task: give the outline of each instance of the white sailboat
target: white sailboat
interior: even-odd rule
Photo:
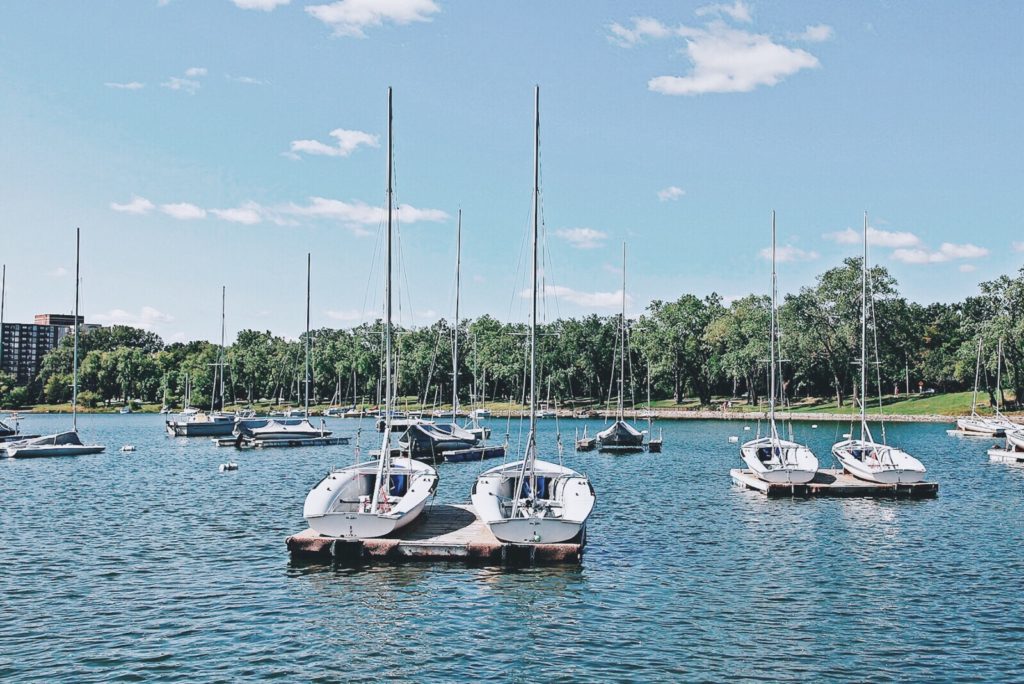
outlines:
[[[311,381],[310,368],[310,295],[311,273],[311,254],[307,253],[307,291],[305,353],[304,371],[305,377],[304,407],[300,415],[288,414],[285,418],[301,417],[300,421],[284,420],[270,420],[264,425],[240,432],[240,439],[252,442],[262,442],[278,440],[298,440],[328,437],[332,433],[327,430],[325,421],[321,419],[319,427],[312,425],[309,419],[309,390]]]
[[[392,378],[392,241],[393,188],[392,90],[388,88],[388,105],[387,237],[386,242],[384,346],[385,350],[385,396],[384,427],[379,458],[332,471],[309,492],[304,503],[303,515],[310,527],[321,535],[355,539],[385,536],[415,520],[435,490],[438,482],[436,470],[428,464],[409,458],[392,457],[391,437],[394,408],[394,388]]]
[[[868,268],[867,215],[865,211],[864,222],[862,273],[862,315],[861,338],[861,378],[859,398],[860,406],[860,437],[856,439],[851,438],[833,445],[832,452],[848,473],[862,480],[886,484],[919,482],[923,479],[926,469],[920,461],[901,449],[890,446],[885,442],[884,423],[882,430],[882,442],[876,442],[873,438],[866,419],[867,359],[867,312],[869,305],[867,280]]]
[[[805,484],[813,479],[818,469],[818,460],[809,447],[780,437],[775,416],[777,393],[776,381],[780,371],[776,353],[778,342],[777,309],[776,242],[775,211],[772,215],[772,294],[770,328],[769,435],[745,442],[740,449],[741,456],[748,467],[759,479],[772,483]]]
[[[72,426],[71,430],[11,443],[7,445],[7,455],[12,458],[63,456],[74,456],[101,453],[105,450],[105,446],[101,445],[83,443],[77,429],[78,364],[79,312],[80,230],[76,228],[76,252],[74,330],[72,418]]]
[[[554,543],[565,542],[584,535],[586,522],[594,506],[596,498],[592,485],[586,476],[561,465],[537,459],[537,343],[539,176],[539,85],[535,91],[535,136],[532,249],[532,314],[530,322],[530,381],[529,432],[524,459],[487,470],[478,476],[471,493],[472,502],[478,515],[500,541],[515,543]]]
[[[992,418],[982,416],[977,413],[977,401],[979,388],[983,342],[979,335],[976,365],[976,371],[970,416],[962,417],[957,419],[957,428],[967,436],[984,437],[1003,436],[1005,426],[1000,425],[998,421]]]
[[[626,246],[623,242],[623,253],[622,308],[620,318],[620,328],[619,332],[620,346],[619,354],[620,358],[619,389],[615,422],[606,429],[597,433],[596,437],[598,450],[603,452],[620,453],[630,453],[644,450],[644,433],[637,429],[626,421],[624,410],[625,405],[626,339],[627,331],[625,319],[626,294]]]

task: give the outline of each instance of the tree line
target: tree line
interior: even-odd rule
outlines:
[[[1014,398],[1024,395],[1024,272],[981,283],[979,294],[956,303],[917,304],[900,296],[896,281],[883,266],[869,269],[874,302],[869,335],[872,392],[898,393],[925,387],[947,392],[973,387],[978,340],[984,345],[982,386],[995,403],[997,391],[1012,390]],[[766,393],[770,298],[755,294],[727,302],[717,294],[700,297],[686,293],[674,301],[653,301],[636,320],[627,320],[626,402],[645,402],[649,386],[653,398],[710,405],[715,397],[742,397],[754,404]],[[427,327],[395,328],[398,394],[427,404],[452,402],[452,344],[457,334],[460,347],[458,378],[461,404],[484,395],[489,400],[521,402],[524,394],[528,331],[525,323],[504,323],[486,315],[454,325],[443,319]],[[858,385],[861,306],[861,261],[853,257],[818,276],[815,283],[785,297],[779,308],[780,342],[787,398],[830,397],[841,406]],[[206,341],[166,344],[156,334],[124,325],[93,330],[80,336],[80,402],[87,406],[135,400],[181,406],[187,380],[194,406],[220,405],[213,370],[220,358],[219,347]],[[620,317],[591,315],[543,323],[538,340],[539,396],[566,403],[572,400],[602,402],[618,391]],[[345,329],[324,328],[310,332],[313,402],[378,403],[382,363],[382,321]],[[293,342],[266,331],[246,329],[224,352],[225,403],[242,404],[269,401],[302,403],[305,335]],[[0,406],[10,407],[70,401],[72,354],[71,335],[43,359],[39,375],[26,386],[17,386],[11,377],[0,373]],[[996,346],[1001,339],[1003,354],[1002,388],[995,388]]]

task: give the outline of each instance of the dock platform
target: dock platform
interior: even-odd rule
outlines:
[[[1001,463],[1024,466],[1024,451],[1003,448],[998,446],[988,449],[987,453],[991,462]]]
[[[360,540],[352,540],[321,536],[310,528],[285,540],[293,560],[330,562],[411,561],[456,561],[487,564],[522,564],[577,563],[581,561],[586,538],[555,544],[512,544],[499,541],[478,517],[471,505],[456,505],[439,504],[427,507],[417,520],[388,537]]]
[[[730,475],[734,483],[746,489],[757,491],[770,498],[783,497],[859,497],[882,498],[905,498],[916,499],[937,497],[939,483],[931,482],[922,482],[907,484],[880,484],[860,480],[838,469],[820,469],[809,484],[795,485],[768,483],[758,478],[752,471],[744,469],[731,469]]]

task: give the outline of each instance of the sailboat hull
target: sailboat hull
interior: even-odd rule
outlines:
[[[813,479],[818,469],[818,460],[808,448],[794,442],[767,437],[747,442],[741,446],[741,456],[748,468],[761,480],[776,484],[807,484]]]
[[[873,442],[858,440],[849,440],[833,446],[832,453],[842,465],[845,471],[859,479],[882,484],[909,484],[923,481],[926,470],[922,463],[902,450]]]

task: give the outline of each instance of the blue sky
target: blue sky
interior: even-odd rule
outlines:
[[[144,325],[169,340],[217,337],[220,285],[228,286],[228,334],[248,326],[295,337],[304,324],[305,253],[313,251],[313,325],[349,326],[374,314],[380,298],[379,219],[384,200],[386,87],[394,86],[397,183],[403,260],[402,321],[417,325],[451,313],[456,213],[463,209],[463,315],[524,318],[522,250],[530,215],[533,85],[541,85],[543,210],[548,239],[548,317],[617,310],[621,242],[629,242],[629,311],[636,314],[652,299],[715,291],[729,298],[767,289],[770,210],[778,211],[781,290],[792,292],[858,249],[855,233],[867,209],[873,229],[873,259],[892,269],[908,298],[923,302],[957,300],[975,292],[977,281],[1016,271],[1024,262],[1024,159],[1020,131],[1024,3],[754,2],[540,2],[488,3],[446,0],[187,0],[115,2],[6,2],[0,10],[0,120],[5,142],[0,174],[0,259],[8,268],[7,320],[28,321],[35,312],[69,310],[73,301],[73,227],[83,230],[83,312],[93,321]]]

